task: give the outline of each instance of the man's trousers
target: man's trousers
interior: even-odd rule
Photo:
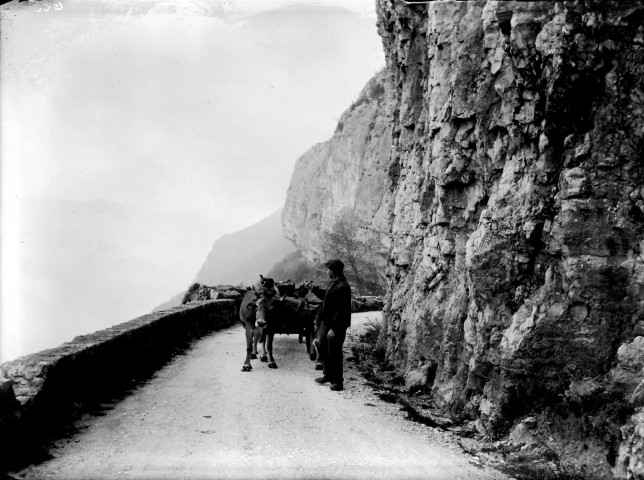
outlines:
[[[317,339],[319,340],[318,353],[318,363],[322,363],[324,367],[323,372],[324,376],[334,384],[343,384],[343,346],[346,336],[346,330],[334,331],[336,335],[332,338],[328,338],[329,327],[323,323],[319,326]]]

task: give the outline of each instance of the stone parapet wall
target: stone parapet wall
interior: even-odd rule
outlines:
[[[216,300],[188,304],[142,316],[127,322],[90,334],[79,336],[61,346],[21,357],[0,366],[0,442],[9,445],[17,437],[26,438],[50,431],[86,404],[113,398],[138,379],[144,378],[161,366],[176,353],[185,348],[190,340],[219,329],[233,325],[237,320],[237,309],[233,300]]]
[[[14,428],[17,424],[20,418],[20,405],[16,399],[12,386],[13,386],[13,381],[3,378],[0,381],[0,430],[5,431]]]

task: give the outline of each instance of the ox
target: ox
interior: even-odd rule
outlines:
[[[272,302],[269,311],[268,323],[266,329],[269,333],[292,334],[298,334],[300,343],[306,338],[307,352],[312,360],[316,359],[316,352],[313,344],[315,316],[322,302],[320,298],[311,292],[315,291],[323,296],[325,291],[312,286],[312,281],[306,281],[296,287],[292,281],[288,280],[277,284],[281,297]]]
[[[252,368],[250,360],[257,358],[257,344],[259,340],[262,343],[263,351],[263,356],[259,359],[263,362],[268,362],[268,368],[277,368],[277,365],[273,357],[272,348],[274,333],[267,330],[269,311],[274,299],[279,293],[274,284],[273,280],[260,275],[260,282],[257,288],[253,288],[247,291],[244,296],[240,307],[239,316],[241,321],[245,328],[247,353],[242,369],[243,372],[250,372]]]

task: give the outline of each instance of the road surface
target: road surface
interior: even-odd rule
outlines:
[[[16,478],[79,479],[260,479],[285,478],[321,479],[506,479],[501,473],[476,465],[439,431],[405,420],[397,407],[379,400],[355,371],[347,369],[344,392],[335,392],[312,381],[318,374],[296,335],[277,335],[274,344],[274,355],[279,368],[274,370],[254,359],[252,373],[241,373],[245,352],[245,336],[240,325],[200,338],[183,356],[178,356],[128,396],[99,415],[87,415],[78,422],[78,433],[56,442],[51,451],[53,458],[13,474]],[[352,334],[364,328],[365,319],[378,319],[380,312],[354,314]]]

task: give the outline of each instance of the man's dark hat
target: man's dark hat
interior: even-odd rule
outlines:
[[[339,273],[343,272],[344,266],[343,262],[341,260],[337,259],[333,259],[328,261],[324,264],[326,267],[334,272]]]

